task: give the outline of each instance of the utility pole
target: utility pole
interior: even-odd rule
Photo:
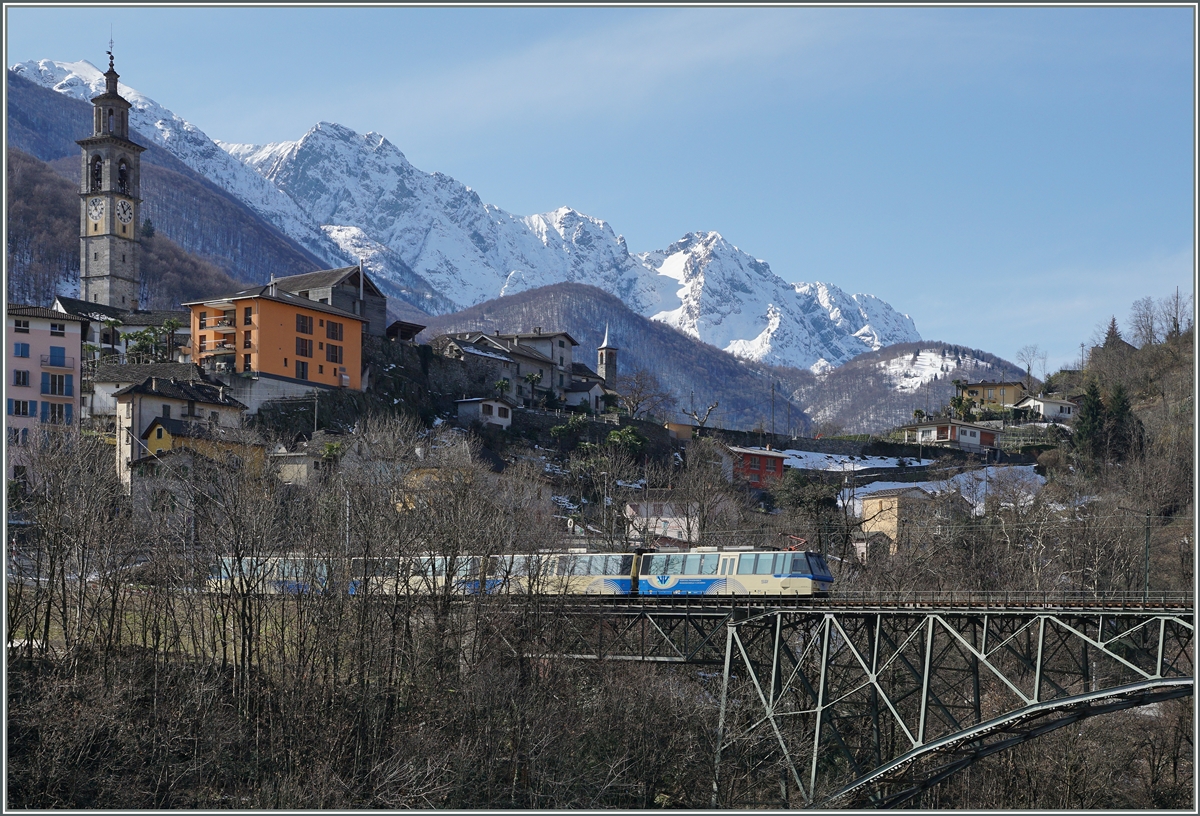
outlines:
[[[775,413],[775,384],[772,380],[771,387],[771,428],[772,442],[774,442],[775,428],[774,411]]]
[[[1150,566],[1150,550],[1151,528],[1151,513],[1147,509],[1146,514],[1145,537],[1145,563],[1144,582],[1143,603],[1148,603]]]
[[[315,436],[318,429],[318,395],[319,393],[315,388],[313,392],[314,400],[314,417],[313,432]]]

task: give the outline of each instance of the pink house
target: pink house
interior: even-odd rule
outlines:
[[[75,426],[79,419],[79,394],[82,348],[82,319],[68,314],[41,307],[8,304],[6,312],[6,354],[7,398],[6,441],[10,452],[7,478],[12,479],[21,465],[15,452],[28,443],[35,430],[46,425],[65,427]]]

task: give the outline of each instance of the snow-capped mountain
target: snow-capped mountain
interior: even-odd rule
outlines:
[[[693,233],[660,252],[645,253],[638,256],[645,267],[657,274],[654,307],[667,306],[651,316],[741,358],[774,364],[810,368],[818,372],[843,363],[860,354],[892,344],[920,339],[912,320],[871,295],[848,295],[833,285],[821,283],[787,283],[774,274],[767,263],[747,255],[717,233]]]
[[[313,218],[323,224],[355,224],[373,240],[395,252],[409,267],[463,307],[537,287],[563,282],[589,283],[617,295],[639,313],[667,323],[692,336],[747,359],[819,370],[844,363],[858,354],[894,343],[920,339],[912,320],[871,295],[849,295],[828,284],[788,284],[772,272],[768,264],[746,254],[714,232],[690,234],[664,251],[630,255],[624,240],[606,222],[564,207],[549,213],[520,217],[483,202],[473,190],[448,176],[418,171],[395,146],[377,133],[362,135],[337,124],[320,123],[296,142],[255,145],[220,145],[289,195]]]
[[[120,93],[133,104],[133,125],[201,174],[234,195],[304,247],[333,266],[351,263],[361,256],[382,288],[435,315],[561,281],[587,283],[616,295],[636,311],[745,359],[822,371],[882,346],[920,339],[912,320],[871,295],[848,295],[829,283],[787,283],[764,262],[743,252],[714,232],[691,233],[666,249],[631,255],[624,240],[606,222],[565,207],[543,214],[520,217],[483,202],[471,188],[444,174],[419,171],[386,138],[373,132],[362,135],[337,124],[320,123],[297,141],[258,145],[213,142],[195,126],[122,83]],[[17,64],[13,71],[45,87],[85,100],[104,89],[103,73],[88,62],[65,63],[43,60]]]
[[[222,150],[201,130],[166,108],[120,81],[117,90],[131,104],[130,119],[131,126],[177,157],[192,169],[235,196],[285,234],[334,267],[353,263],[323,234],[319,223],[313,222],[292,200],[268,181]],[[49,60],[37,60],[12,65],[11,70],[25,79],[73,98],[88,101],[105,90],[104,73],[86,60],[77,62],[57,62]]]

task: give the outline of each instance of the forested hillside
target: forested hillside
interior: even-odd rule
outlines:
[[[323,269],[329,266],[293,242],[234,198],[135,131],[132,140],[149,147],[142,155],[142,216],[151,218],[157,229],[185,249],[225,272],[228,276],[249,282],[266,282],[272,273],[279,277]],[[74,142],[91,134],[91,106],[36,85],[8,71],[8,145],[46,163],[69,183],[72,196],[80,174],[79,147]],[[67,236],[78,244],[77,211]],[[9,274],[26,275],[30,271],[20,266]],[[9,207],[14,205],[14,191],[9,189]]]
[[[50,305],[57,291],[69,291],[77,285],[79,272],[79,200],[76,186],[41,161],[10,146],[7,159],[8,205],[7,260],[7,297],[10,302],[34,305]],[[155,228],[144,230],[142,240],[143,303],[146,308],[163,309],[173,308],[183,301],[237,288],[240,282],[217,266],[183,249],[174,241]]]

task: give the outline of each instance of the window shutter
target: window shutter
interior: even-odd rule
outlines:
[[[37,401],[29,401],[29,417],[37,417]],[[43,405],[45,404],[43,401]]]
[[[65,396],[73,396],[73,375],[68,373],[65,377]],[[70,410],[70,406],[68,406],[68,411]]]
[[[50,393],[50,374],[47,372],[42,372],[41,377],[41,393],[45,395]]]
[[[72,404],[67,403],[64,407],[65,423],[70,426],[73,422],[73,408]]]
[[[13,415],[13,409],[14,411],[13,403],[13,399],[7,399],[7,415]]]
[[[43,423],[48,422],[49,418],[49,409],[50,403],[47,401],[42,401],[41,406],[41,414],[40,418]]]

